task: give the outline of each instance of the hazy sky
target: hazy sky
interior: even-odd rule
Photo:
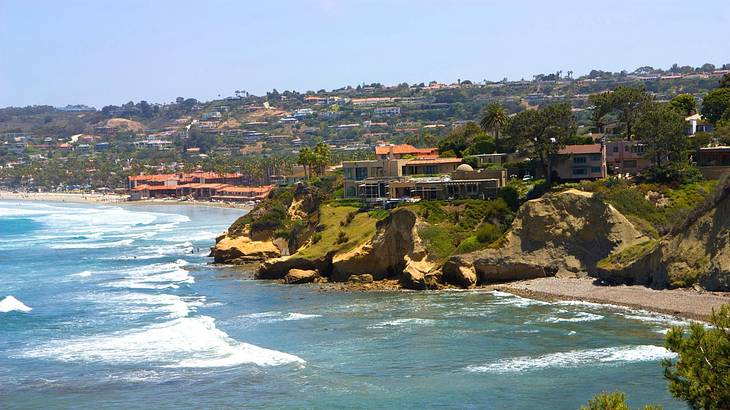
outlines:
[[[260,95],[269,89],[306,91],[375,82],[385,83],[470,80],[531,78],[533,74],[573,70],[577,76],[593,68],[616,71],[647,65],[666,68],[674,63],[696,66],[708,62],[718,65],[730,62],[730,0],[688,1],[658,0],[567,1],[481,0],[323,0],[257,1],[105,0],[0,0],[0,106],[39,104],[64,105],[77,102],[97,106],[135,101],[168,102],[179,96],[207,99],[231,95],[238,89]]]

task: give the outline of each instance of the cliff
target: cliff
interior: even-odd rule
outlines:
[[[610,257],[600,263],[597,276],[601,278],[617,282],[648,285],[654,288],[700,286],[708,290],[730,291],[730,179],[726,178],[716,189],[715,195],[699,206],[684,221],[673,228],[670,234],[658,241],[648,242],[623,254]]]
[[[563,276],[573,276],[595,272],[598,261],[616,252],[648,240],[627,218],[597,195],[572,189],[568,191],[549,193],[541,198],[526,202],[519,210],[510,230],[495,249],[487,249],[452,257],[444,264],[443,273],[445,282],[463,283],[465,275],[473,278],[470,285],[518,280],[558,275]]]

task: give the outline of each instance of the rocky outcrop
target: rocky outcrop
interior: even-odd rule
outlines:
[[[597,262],[614,252],[647,240],[622,214],[598,197],[590,193],[571,189],[566,191],[547,194],[539,199],[529,201],[520,208],[510,230],[497,249],[486,249],[450,258],[444,266],[444,280],[459,286],[471,286],[471,271],[475,271],[477,283],[483,284],[558,275],[569,276],[595,272]]]
[[[613,281],[648,285],[656,288],[675,287],[684,287],[698,285],[708,290],[719,291],[730,291],[730,178],[726,178],[719,186],[714,196],[694,211],[684,223],[674,228],[672,232],[650,249],[636,251],[634,257],[618,263],[609,263],[597,273],[599,277]]]
[[[314,270],[290,269],[283,279],[284,283],[291,284],[295,284],[310,283],[315,281],[319,275],[318,276],[318,271]]]
[[[476,286],[478,278],[475,268],[472,264],[453,258],[447,261],[442,268],[442,279],[445,283],[466,289],[473,288]]]
[[[375,280],[381,280],[388,277],[395,277],[401,274],[409,261],[426,259],[426,252],[416,232],[417,215],[408,209],[397,209],[386,218],[377,222],[375,234],[371,240],[364,243],[349,252],[335,255],[332,261],[332,279],[336,281],[345,281],[350,275],[367,273],[372,275]]]
[[[302,258],[295,255],[287,257],[281,257],[265,260],[259,267],[254,276],[258,279],[283,279],[285,275],[293,269],[306,270],[313,270],[318,272],[323,276],[328,276],[328,273],[331,272],[331,261],[332,255],[328,253],[325,257],[316,259]]]
[[[218,238],[215,246],[211,248],[211,255],[214,259],[214,263],[232,263],[239,264],[256,263],[264,261],[271,258],[277,258],[281,256],[281,252],[277,246],[271,241],[255,241],[247,236],[231,237],[227,236],[223,236]]]

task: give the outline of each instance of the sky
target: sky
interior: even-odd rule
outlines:
[[[719,65],[730,63],[730,0],[686,1],[664,0],[614,0],[610,1],[544,0],[230,0],[189,1],[185,0],[0,0],[0,106],[88,104],[99,108],[110,104],[119,105],[129,101],[169,102],[180,96],[206,100],[233,95],[236,89],[260,95],[271,89],[307,91],[376,82],[387,84],[467,80],[531,79],[534,74],[573,70],[575,77],[594,69],[617,71],[648,65],[667,69],[673,64],[698,66],[707,62]]]

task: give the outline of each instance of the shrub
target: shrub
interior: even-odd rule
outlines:
[[[616,391],[618,392],[605,392],[598,394],[588,402],[587,406],[582,406],[580,410],[630,410],[630,408],[626,402],[626,395],[622,392]],[[651,405],[647,405],[642,408],[642,410],[661,410],[662,406]]]
[[[313,234],[311,240],[312,244],[315,244],[319,242],[322,238],[322,237],[321,233],[317,232]]]
[[[338,235],[335,242],[337,244],[342,244],[348,242],[349,238],[345,232],[343,231],[339,231]]]
[[[496,240],[502,235],[502,231],[500,227],[496,225],[488,223],[485,223],[478,229],[475,237],[477,241],[483,244],[488,244]]]
[[[675,186],[687,184],[702,181],[704,178],[699,169],[693,165],[681,163],[671,163],[660,166],[653,166],[647,169],[643,179],[648,182],[663,183]]]
[[[503,200],[508,206],[512,211],[517,211],[520,205],[520,197],[519,193],[516,188],[510,186],[506,186],[499,190],[497,197]]]
[[[453,253],[457,254],[461,254],[476,251],[485,247],[485,243],[480,242],[474,234],[461,241]]]

